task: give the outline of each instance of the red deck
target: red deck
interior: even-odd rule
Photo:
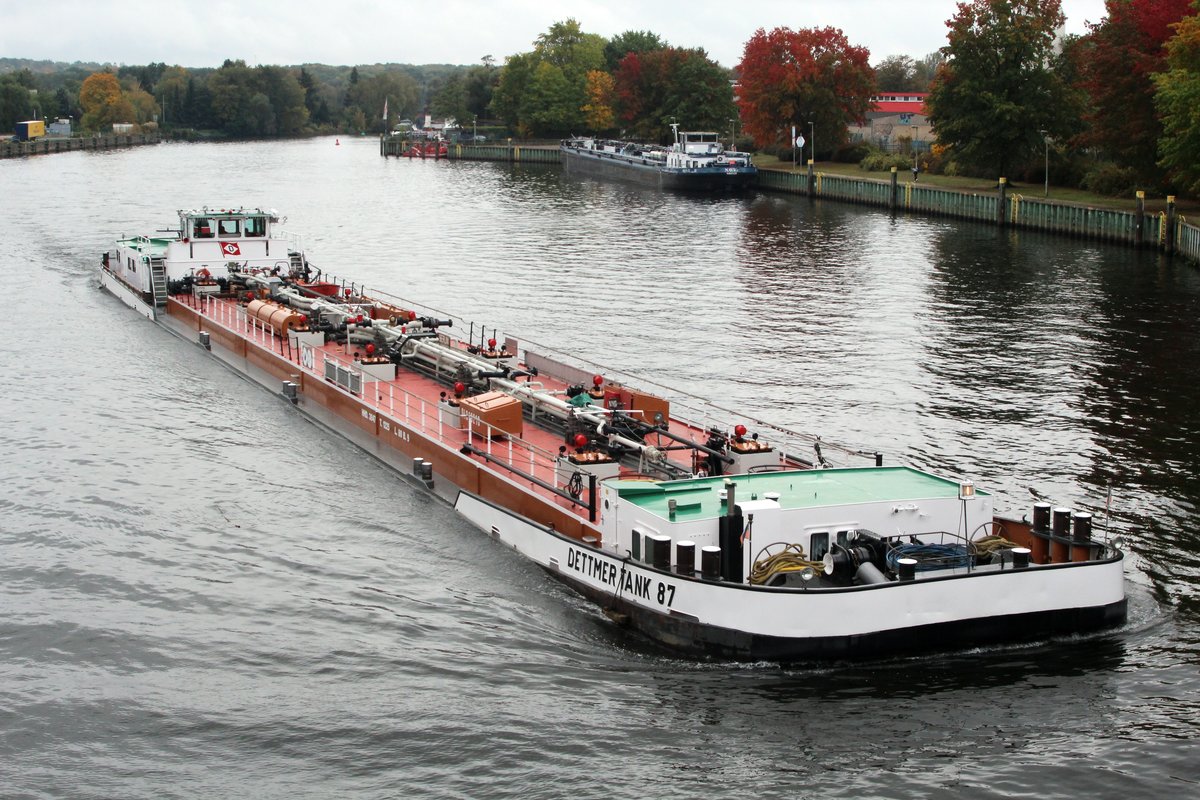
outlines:
[[[333,343],[310,347],[301,345],[248,316],[239,301],[214,297],[196,299],[189,295],[175,295],[168,310],[174,316],[195,317],[196,326],[210,332],[213,342],[246,357],[248,362],[285,380],[296,380],[302,393],[404,452],[421,456],[421,448],[412,445],[410,431],[481,468],[519,484],[524,493],[532,494],[572,515],[582,535],[589,515],[587,481],[579,501],[575,503],[522,476],[527,475],[561,490],[567,489],[556,468],[560,447],[565,444],[562,434],[544,429],[526,417],[521,437],[505,435],[462,414],[460,428],[452,420],[440,398],[443,393],[454,394],[447,384],[400,365],[394,380],[372,380],[362,369],[361,359],[368,357],[364,346]],[[352,392],[326,376],[326,362],[363,374],[362,392]],[[708,435],[699,427],[671,418],[669,431],[703,445]],[[532,380],[547,390],[565,395],[566,382],[543,373]],[[667,453],[672,461],[691,472],[693,452],[690,448]],[[680,443],[651,434],[645,443],[666,448]],[[486,455],[462,454],[461,449],[468,442]],[[450,473],[455,484],[472,489],[470,482]],[[447,461],[443,452],[442,458],[432,459],[442,472]],[[452,338],[448,344],[465,350],[467,344]],[[516,472],[489,462],[489,457],[513,468]],[[622,466],[621,474],[637,474],[634,470]]]

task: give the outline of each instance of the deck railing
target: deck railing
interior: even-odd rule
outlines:
[[[589,386],[591,374],[602,374],[608,382],[618,382],[653,392],[671,403],[672,418],[703,433],[714,428],[727,433],[739,422],[753,427],[761,440],[779,452],[806,462],[821,464],[821,458],[828,457],[830,466],[862,466],[864,458],[868,463],[877,463],[879,456],[874,451],[824,441],[819,436],[794,430],[696,397],[684,390],[625,371],[596,363],[531,340],[500,336],[498,328],[471,322],[444,310],[324,273],[321,279],[350,289],[354,296],[363,295],[451,322],[448,333],[459,341],[479,344],[494,336],[500,342],[512,341],[509,349],[524,361],[528,352],[550,357],[568,368],[553,376],[568,382],[583,382]],[[699,437],[698,444],[704,444],[705,434]],[[817,446],[823,450],[819,456],[816,450]]]
[[[288,336],[280,336],[269,326],[246,314],[244,307],[206,295],[190,305],[206,319],[245,339],[250,344],[284,357],[300,372],[356,399],[387,419],[419,430],[453,451],[469,442],[495,460],[549,484],[557,485],[557,454],[518,436],[510,434],[465,414],[465,428],[448,423],[443,404],[407,390],[392,381],[375,379],[350,357],[314,347],[324,360],[320,363],[304,364],[302,346],[292,344]],[[356,393],[326,377],[324,361],[330,361],[337,367],[360,376],[362,390]]]

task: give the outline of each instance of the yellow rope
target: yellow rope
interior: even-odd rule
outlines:
[[[972,545],[975,549],[976,553],[980,555],[991,555],[998,551],[1011,549],[1021,546],[999,535],[990,535],[972,541]]]
[[[823,569],[823,562],[807,560],[802,544],[786,544],[783,550],[753,563],[750,580],[753,585],[765,585],[778,575],[794,572],[799,572],[808,567],[818,572]]]

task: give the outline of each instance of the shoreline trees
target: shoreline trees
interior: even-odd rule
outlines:
[[[790,138],[790,125],[805,130],[811,121],[814,130],[822,131],[822,146],[831,151],[845,142],[848,125],[864,118],[871,107],[871,98],[876,90],[875,74],[869,63],[869,50],[851,44],[840,29],[827,27],[795,30],[780,27],[769,31],[759,28],[746,44],[740,65],[739,106],[745,131],[759,147],[776,146]]]
[[[738,126],[762,148],[783,146],[792,125],[807,135],[811,121],[822,156],[829,156],[871,109],[871,95],[880,92],[920,92],[935,72],[926,108],[939,144],[933,168],[1022,179],[1041,172],[1049,144],[1050,165],[1061,182],[1100,191],[1129,192],[1132,186],[1200,192],[1193,164],[1200,163],[1200,118],[1192,112],[1200,98],[1200,57],[1196,57],[1200,8],[1196,0],[1105,0],[1106,16],[1080,37],[1061,35],[1061,0],[965,0],[949,21],[946,46],[924,57],[886,56],[872,70],[866,49],[853,44],[836,28],[757,30],[746,43],[740,63],[730,70],[711,60],[703,49],[673,46],[653,31],[629,30],[607,39],[584,31],[574,18],[555,23],[533,39],[531,50],[510,55],[501,67],[490,54],[475,65],[248,66],[242,61],[227,61],[219,68],[190,69],[161,63],[119,68],[0,59],[0,131],[23,119],[71,117],[87,132],[129,122],[210,132],[217,136],[290,136],[321,132],[387,132],[397,120],[431,114],[494,126],[497,118],[517,137],[549,137],[585,133],[668,141],[672,119],[685,128],[726,131],[740,112]]]

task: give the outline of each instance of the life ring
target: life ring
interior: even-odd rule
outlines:
[[[196,277],[200,278],[205,279],[211,278],[211,272],[206,268],[202,268],[196,273]]]

